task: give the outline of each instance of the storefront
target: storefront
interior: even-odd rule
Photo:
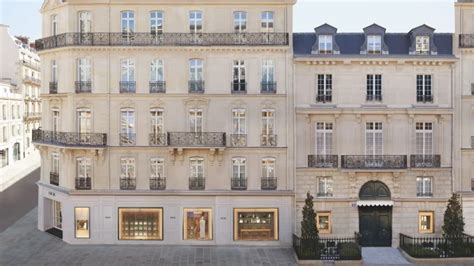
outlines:
[[[278,240],[279,235],[278,228],[278,209],[272,209],[234,209],[234,240],[265,241],[271,241]]]
[[[163,240],[163,208],[119,208],[119,240]]]
[[[213,238],[212,229],[213,231],[213,226],[212,209],[208,208],[191,209],[187,208],[184,209],[183,230],[184,240],[212,240]]]

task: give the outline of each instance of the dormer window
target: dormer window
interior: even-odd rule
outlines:
[[[428,36],[416,36],[416,53],[419,54],[429,54],[430,52],[430,37]]]
[[[368,35],[367,38],[367,53],[370,54],[381,54],[382,50],[382,36],[380,35]]]
[[[331,35],[321,35],[318,37],[319,49],[319,53],[322,54],[331,54],[333,51],[333,44],[332,39],[333,39]]]

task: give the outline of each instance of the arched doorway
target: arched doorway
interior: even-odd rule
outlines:
[[[358,209],[359,211],[359,232],[361,235],[361,246],[391,246],[392,242],[392,210],[393,202],[390,200],[391,196],[389,188],[383,183],[379,181],[369,181],[362,186],[359,193]]]

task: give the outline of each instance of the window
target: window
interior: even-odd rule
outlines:
[[[87,207],[75,207],[75,237],[78,239],[89,239],[90,237],[90,221],[89,217],[90,209]]]
[[[213,226],[212,209],[208,208],[204,208],[194,209],[185,208],[183,218],[183,236],[184,240],[212,240],[213,236]]]
[[[201,11],[190,11],[189,15],[190,31],[192,33],[201,33],[202,30],[203,16]]]
[[[91,12],[87,11],[82,11],[78,13],[78,18],[79,22],[78,23],[79,33],[83,34],[92,32],[92,25]]]
[[[199,133],[203,131],[203,114],[202,109],[190,109],[189,114],[190,127],[190,131],[193,132]]]
[[[121,81],[124,82],[131,82],[135,81],[135,63],[133,59],[122,59],[121,62]]]
[[[7,114],[6,105],[2,105],[2,114],[3,120],[6,120],[7,116]]]
[[[331,212],[318,212],[316,216],[317,226],[319,233],[324,234],[331,234]]]
[[[78,109],[77,110],[77,132],[81,134],[87,134],[92,132],[92,117],[91,110],[87,108],[80,108]]]
[[[323,103],[332,101],[332,75],[330,74],[318,74],[317,77],[317,93],[316,102],[323,102]]]
[[[232,92],[245,92],[246,90],[246,74],[245,61],[241,60],[234,60],[233,67],[233,77]]]
[[[368,35],[367,38],[367,52],[370,54],[380,54],[382,51],[382,36],[380,35]]]
[[[154,108],[150,110],[151,122],[151,131],[152,135],[156,136],[160,135],[164,133],[164,110],[159,108]]]
[[[52,209],[53,219],[52,223],[53,227],[58,229],[62,230],[62,217],[61,202],[56,201],[52,200]]]
[[[416,181],[417,183],[417,197],[431,197],[432,195],[432,177],[417,177]]]
[[[247,28],[247,13],[242,11],[237,11],[235,12],[234,13],[234,29],[236,33],[238,33],[245,32]]]
[[[191,59],[190,62],[190,80],[193,81],[202,81],[203,79],[203,60],[199,59]]]
[[[160,11],[151,11],[150,14],[150,32],[152,35],[161,34],[163,33],[164,13]]]
[[[261,13],[261,30],[264,32],[273,32],[274,28],[274,13],[271,11],[265,11]]]
[[[52,112],[52,131],[55,133],[59,131],[60,130],[59,128],[60,118],[60,114],[58,109],[53,109]]]
[[[57,73],[58,75],[57,71],[57,67],[56,60],[51,60],[51,82],[57,82],[57,76],[58,78]]]
[[[91,178],[92,174],[92,168],[91,170],[92,164],[91,166],[92,160],[89,158],[87,158],[81,157],[76,159],[77,174],[77,178],[82,179]]]
[[[57,35],[57,15],[52,15],[51,18],[51,35],[53,36]]]
[[[262,110],[262,135],[272,135],[274,134],[274,130],[275,112],[273,109],[266,109]]]
[[[165,176],[164,173],[164,159],[162,158],[152,158],[150,159],[151,171],[151,178],[162,178]]]
[[[434,233],[434,212],[430,211],[423,211],[419,212],[419,233],[425,233],[427,234]]]
[[[194,158],[190,158],[190,177],[195,178],[200,178],[204,177],[204,159],[200,157],[192,157]]]
[[[333,195],[333,179],[330,177],[318,177],[318,191],[317,196],[320,197],[332,197]]]
[[[164,81],[164,64],[163,60],[159,59],[153,59],[150,66],[150,80],[151,82],[155,82]]]
[[[367,77],[367,101],[382,101],[382,75],[378,74],[368,74]]]
[[[234,109],[232,110],[233,118],[233,134],[246,134],[246,110],[244,109]]]
[[[163,240],[163,208],[119,208],[119,240]]]
[[[430,37],[428,36],[416,36],[416,53],[421,54],[429,54],[430,50]]]
[[[121,124],[120,139],[120,143],[122,144],[126,144],[131,145],[135,144],[135,119],[134,110],[132,109],[122,109],[121,112]]]
[[[91,66],[90,59],[86,58],[79,58],[77,61],[77,77],[79,82],[90,82],[91,80]]]
[[[319,155],[331,155],[332,153],[332,144],[333,128],[333,124],[331,123],[319,122],[316,125],[316,154]]]
[[[121,22],[122,36],[127,37],[133,33],[135,32],[135,21],[134,12],[132,11],[122,11],[121,14]]]
[[[135,158],[131,157],[124,157],[120,159],[121,167],[121,175],[120,173],[121,178],[132,179],[133,179],[136,177]]]
[[[239,158],[241,157],[237,158],[232,158],[232,169],[233,175],[231,176],[235,179],[245,179],[246,177],[246,159],[244,158]]]
[[[416,154],[419,155],[432,155],[433,153],[433,124],[431,123],[427,123],[419,122],[417,123],[416,124]]]
[[[279,219],[278,209],[234,209],[234,240],[253,241],[269,241],[278,240],[279,235],[278,228],[278,217]]]
[[[318,35],[319,53],[322,54],[331,54],[333,51],[333,36],[331,35],[320,35],[319,37]]]
[[[274,92],[276,91],[275,78],[275,69],[273,60],[264,60],[262,63],[262,91],[265,92]]]
[[[433,101],[432,90],[432,76],[430,75],[417,75],[417,102],[431,102]]]
[[[51,167],[51,172],[55,174],[59,174],[59,154],[54,152],[53,154],[52,152],[51,159],[52,164]]]
[[[275,176],[275,161],[277,161],[273,158],[264,158],[261,163],[262,165],[262,177],[267,178],[274,178]]]
[[[366,124],[366,155],[376,156],[377,155],[383,155],[383,132],[382,123],[380,122],[369,122],[367,123]]]

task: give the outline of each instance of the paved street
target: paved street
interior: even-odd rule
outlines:
[[[40,170],[38,168],[4,191],[0,193],[0,232],[4,231],[7,228],[30,211],[37,206],[38,195],[36,182],[40,179]]]

